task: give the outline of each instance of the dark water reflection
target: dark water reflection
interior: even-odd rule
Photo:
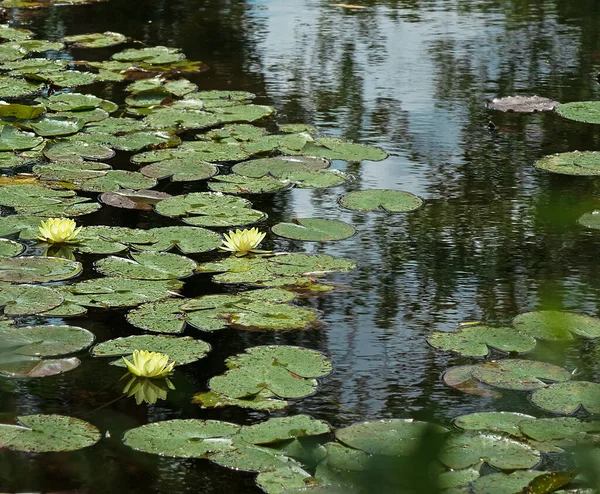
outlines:
[[[214,418],[252,424],[267,415],[235,409],[204,411],[189,402],[193,393],[205,389],[208,378],[224,370],[223,359],[255,344],[295,344],[328,352],[335,364],[335,372],[325,380],[317,394],[291,405],[289,413],[309,413],[340,427],[358,420],[392,417],[432,418],[446,424],[453,416],[478,410],[510,410],[541,415],[522,394],[506,394],[502,401],[464,395],[442,385],[440,375],[448,366],[470,362],[431,350],[424,339],[433,330],[453,330],[459,321],[483,320],[496,324],[506,323],[519,312],[550,306],[600,316],[600,235],[577,226],[577,217],[600,206],[599,180],[548,175],[533,168],[534,161],[547,153],[600,149],[600,127],[567,122],[552,114],[527,115],[499,114],[486,110],[484,101],[495,96],[535,93],[564,102],[599,98],[600,42],[600,4],[595,0],[428,0],[364,0],[367,10],[345,11],[318,0],[150,0],[114,1],[102,4],[13,14],[46,38],[112,29],[148,43],[182,47],[189,58],[205,61],[213,70],[194,78],[203,89],[247,89],[277,108],[278,122],[304,122],[316,125],[320,131],[384,148],[391,157],[382,163],[334,164],[356,177],[348,186],[324,190],[297,190],[253,200],[257,208],[268,212],[271,224],[283,219],[312,216],[343,219],[356,225],[360,233],[345,241],[320,246],[273,239],[274,247],[339,255],[357,260],[358,271],[338,279],[346,289],[301,301],[322,311],[322,329],[278,335],[227,330],[202,336],[214,349],[206,360],[177,371],[168,401],[146,408],[127,398],[105,406],[119,396],[121,371],[89,358],[74,372],[42,380],[1,382],[1,412],[73,414],[110,431],[111,439],[81,453],[28,456],[15,453],[0,453],[0,487],[17,490],[85,488],[88,492],[255,492],[251,475],[230,472],[205,462],[179,461],[134,454],[118,442],[123,430],[146,422],[174,418]],[[339,209],[336,199],[346,191],[376,187],[396,188],[422,195],[427,203],[420,211],[403,216],[361,215]],[[578,371],[583,378],[600,380],[598,345],[575,345],[557,353],[545,348],[538,350],[544,358]],[[101,341],[130,332],[122,312],[98,313],[72,323],[91,329]],[[187,289],[190,295],[222,290],[200,276]],[[128,213],[117,213],[117,219],[106,216],[101,220],[148,225],[156,216],[128,217]],[[118,99],[118,93],[106,92],[104,97]],[[82,51],[75,56],[94,56]]]

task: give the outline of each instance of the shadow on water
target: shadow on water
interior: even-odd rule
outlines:
[[[455,416],[476,411],[508,410],[541,415],[522,395],[507,393],[503,401],[466,395],[445,386],[439,377],[447,367],[468,362],[428,348],[424,338],[433,330],[450,330],[466,319],[505,324],[518,313],[548,306],[600,316],[600,236],[577,225],[577,217],[600,206],[598,179],[552,175],[533,169],[533,161],[549,153],[600,149],[600,126],[575,124],[552,114],[498,114],[485,109],[486,99],[513,94],[538,94],[564,102],[599,98],[600,42],[600,4],[595,0],[516,0],[500,2],[469,0],[364,0],[365,10],[343,10],[320,0],[113,0],[102,4],[7,13],[48,40],[85,32],[118,31],[150,45],[180,46],[190,59],[203,60],[212,70],[192,78],[203,89],[236,89],[250,91],[277,108],[278,121],[313,123],[320,131],[384,148],[391,156],[381,163],[333,164],[355,176],[351,183],[332,189],[300,190],[252,199],[256,208],[268,212],[270,224],[295,217],[324,217],[345,220],[359,228],[357,236],[332,244],[310,244],[274,239],[271,247],[344,256],[357,261],[358,270],[339,279],[342,290],[300,301],[322,312],[323,325],[319,330],[272,334],[227,330],[201,335],[214,349],[201,363],[179,369],[167,399],[149,408],[121,395],[121,370],[86,355],[79,369],[44,380],[0,380],[0,413],[58,413],[80,417],[109,432],[111,437],[86,451],[30,456],[13,452],[0,452],[0,487],[22,491],[81,489],[85,492],[257,492],[252,474],[232,473],[207,461],[178,460],[133,453],[118,440],[126,429],[149,422],[177,418],[212,418],[246,424],[267,418],[267,414],[232,408],[204,411],[189,401],[192,394],[206,389],[207,379],[223,371],[225,358],[258,344],[292,344],[325,351],[336,367],[315,395],[292,404],[288,413],[307,413],[339,427],[361,420],[396,417],[434,420],[445,425]],[[407,215],[359,214],[337,208],[337,198],[347,191],[376,187],[399,188],[425,197],[425,207]],[[93,331],[99,342],[131,332],[123,311],[97,311],[71,322]],[[591,380],[600,380],[598,349],[574,344],[566,348],[560,364]],[[146,227],[157,217],[104,209],[88,221]],[[188,295],[219,292],[208,276],[198,276],[186,289]],[[107,92],[101,96],[119,101],[123,93]],[[75,57],[105,57],[80,50]]]

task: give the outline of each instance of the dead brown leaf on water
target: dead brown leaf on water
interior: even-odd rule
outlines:
[[[347,8],[348,9],[365,9],[368,7],[358,5],[348,4],[331,4],[331,6]]]

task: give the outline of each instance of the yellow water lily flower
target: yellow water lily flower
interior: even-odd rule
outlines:
[[[267,233],[261,232],[256,228],[231,231],[224,235],[223,245],[219,249],[219,250],[232,252],[239,257],[246,255],[250,252],[259,253],[267,253],[270,251],[262,251],[256,249],[265,237]]]
[[[36,237],[40,240],[50,243],[58,243],[79,242],[75,239],[83,227],[76,227],[76,223],[74,220],[65,218],[49,218],[48,220],[42,221],[39,230],[40,236]]]
[[[160,380],[144,378],[133,376],[124,387],[123,392],[128,397],[134,396],[137,404],[145,403],[154,404],[159,400],[165,400],[169,390],[173,390],[175,388],[171,381],[167,378]]]
[[[150,378],[162,378],[167,376],[172,373],[175,363],[174,361],[169,364],[169,359],[168,355],[156,352],[152,352],[144,350],[134,350],[131,361],[125,358],[123,360],[131,374],[139,377]]]

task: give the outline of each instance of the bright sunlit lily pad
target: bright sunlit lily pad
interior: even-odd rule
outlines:
[[[520,314],[514,318],[513,324],[521,333],[528,334],[538,339],[555,341],[558,340],[570,340],[574,339],[574,335],[582,338],[591,339],[600,338],[600,319],[585,315],[576,313],[555,311],[537,311]]]
[[[83,269],[81,263],[65,259],[44,257],[18,257],[16,258],[0,258],[0,281],[20,283],[41,283],[71,279],[79,275]]]
[[[406,212],[415,210],[419,208],[423,205],[422,199],[410,193],[401,191],[381,189],[375,189],[373,190],[368,190],[352,192],[341,197],[339,202],[342,207],[352,210],[361,212],[374,211],[384,211],[390,213]]]
[[[329,241],[346,239],[354,235],[356,231],[352,226],[342,221],[313,218],[299,218],[290,223],[278,223],[272,227],[272,231],[277,235],[288,239],[308,241]]]
[[[62,39],[63,42],[71,45],[77,48],[103,48],[118,45],[127,41],[127,37],[123,34],[107,31],[103,33],[97,33],[83,34],[67,36]]]
[[[472,375],[478,380],[488,385],[504,389],[523,390],[533,390],[546,387],[548,382],[559,382],[571,380],[571,373],[565,369],[552,364],[536,361],[516,359],[504,359],[506,360],[491,361],[475,366],[472,371]]]
[[[0,284],[0,307],[3,307],[5,315],[14,317],[27,315],[44,313],[61,305],[64,299],[62,295],[56,291],[48,287],[37,286],[33,285],[7,285]]]
[[[97,261],[94,265],[97,271],[106,276],[114,276],[123,278],[147,280],[162,280],[184,278],[192,275],[196,266],[196,262],[186,257],[174,254],[159,252],[142,252],[131,254],[131,259],[111,256]]]
[[[583,152],[575,151],[547,156],[539,160],[535,164],[536,168],[555,173],[561,174],[583,176],[595,176],[600,175],[600,152],[594,151],[589,151]]]
[[[582,381],[555,383],[544,389],[539,389],[530,397],[533,404],[547,411],[559,414],[568,415],[572,414],[582,409],[592,414],[600,414],[600,383]]]
[[[574,102],[561,104],[556,108],[556,112],[562,117],[580,122],[596,124],[600,124],[600,101],[584,101],[580,102]]]

